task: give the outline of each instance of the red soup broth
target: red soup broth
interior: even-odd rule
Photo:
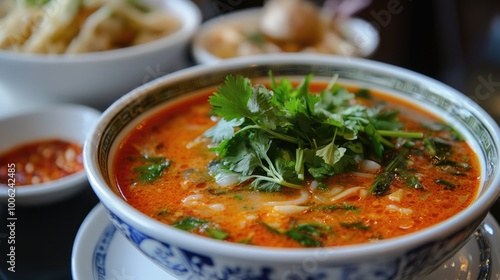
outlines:
[[[378,196],[367,194],[376,174],[369,174],[358,172],[335,175],[325,181],[326,190],[307,186],[302,190],[284,188],[279,192],[262,192],[247,190],[226,193],[212,191],[219,188],[208,173],[207,166],[216,156],[209,149],[209,143],[199,139],[201,135],[215,124],[207,97],[214,91],[207,91],[174,103],[143,121],[132,130],[119,145],[112,163],[112,174],[117,190],[128,203],[148,216],[170,225],[189,219],[198,227],[186,229],[194,233],[233,242],[272,247],[299,247],[310,246],[299,243],[292,235],[305,233],[298,227],[310,225],[319,225],[311,236],[320,241],[311,246],[337,246],[370,242],[396,237],[426,228],[449,218],[470,205],[477,195],[480,182],[480,168],[478,158],[466,141],[453,141],[450,131],[444,130],[430,132],[423,123],[431,124],[440,120],[437,117],[404,100],[377,92],[370,92],[374,99],[388,103],[390,108],[398,108],[401,112],[398,119],[405,124],[404,130],[419,131],[446,139],[453,143],[453,160],[468,164],[467,172],[455,172],[452,167],[436,167],[429,158],[412,154],[409,159],[425,190],[407,188],[403,182],[395,180],[388,195]],[[138,170],[162,162],[144,161],[145,157],[154,158],[165,157],[170,163],[156,180],[145,183],[139,179],[140,174]],[[311,83],[310,92],[318,92],[325,87],[325,83]],[[453,188],[436,182],[436,178],[454,183]],[[366,99],[358,102],[367,103]]]
[[[44,139],[20,145],[9,150],[0,155],[0,183],[6,184],[15,180],[15,186],[22,186],[42,183],[62,178],[77,172],[83,170],[82,146],[78,144],[68,141],[59,139]],[[15,169],[15,172],[9,172],[8,169]],[[14,168],[10,167],[14,164]]]

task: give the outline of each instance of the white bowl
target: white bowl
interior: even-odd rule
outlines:
[[[213,18],[203,23],[193,38],[191,49],[194,60],[199,64],[217,62],[224,59],[214,54],[207,49],[207,44],[209,44],[209,39],[218,28],[225,26],[234,26],[243,30],[258,30],[258,26],[262,13],[262,8],[248,8]],[[356,56],[361,57],[368,57],[372,55],[378,47],[380,38],[377,30],[371,24],[364,20],[359,18],[350,18],[341,22],[339,28],[349,41],[359,49]],[[337,53],[336,55],[344,56],[344,53]]]
[[[125,48],[99,52],[86,53],[71,55],[55,55],[16,53],[10,51],[0,50],[0,84],[11,96],[26,102],[53,102],[51,101],[78,103],[103,108],[130,90],[158,77],[186,66],[185,53],[191,39],[201,22],[201,13],[198,8],[193,2],[184,0],[163,0],[161,1],[147,1],[177,14],[182,23],[182,27],[175,32],[163,38],[147,43]]]
[[[68,141],[76,144],[83,145],[88,132],[97,120],[101,113],[95,109],[81,105],[59,104],[29,109],[23,111],[0,119],[0,131],[2,131],[0,145],[0,154],[20,145],[40,140],[51,139],[59,139]],[[59,179],[38,184],[14,187],[14,189],[7,185],[0,184],[0,197],[1,203],[8,203],[12,202],[16,205],[41,205],[56,202],[76,194],[84,188],[89,186],[85,172],[83,170]]]
[[[500,129],[493,119],[482,109],[459,92],[435,80],[401,68],[373,61],[357,58],[345,58],[327,55],[287,54],[233,59],[218,63],[197,66],[168,75],[131,92],[108,108],[90,134],[84,146],[84,162],[91,186],[106,209],[111,220],[128,240],[150,259],[179,279],[403,279],[417,279],[430,273],[458,251],[468,241],[500,194]],[[195,235],[162,223],[140,212],[127,203],[113,187],[109,170],[116,146],[135,125],[183,94],[220,85],[228,74],[246,76],[251,79],[266,78],[270,69],[274,76],[303,77],[311,72],[319,79],[329,78],[337,73],[342,84],[355,85],[398,95],[422,106],[453,124],[464,135],[478,155],[482,167],[481,188],[476,199],[470,206],[451,218],[421,231],[399,237],[366,244],[326,248],[276,249],[225,242]]]

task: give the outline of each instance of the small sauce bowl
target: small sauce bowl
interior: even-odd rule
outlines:
[[[54,140],[66,142],[82,147],[87,133],[101,114],[98,110],[83,105],[61,104],[55,104],[27,109],[0,119],[1,140],[0,145],[0,162],[3,162],[2,157],[6,156],[8,152],[30,144],[37,144]],[[89,184],[83,168],[68,175],[55,179],[22,185],[19,178],[27,165],[18,161],[10,161],[6,158],[6,162],[0,166],[1,177],[5,179],[0,181],[0,203],[19,205],[41,205],[56,202],[76,194]],[[69,153],[70,158],[82,157],[80,152],[74,150]],[[36,166],[31,165],[26,172],[37,172]],[[56,162],[52,156],[50,164],[55,166]],[[20,155],[26,157],[26,152]]]

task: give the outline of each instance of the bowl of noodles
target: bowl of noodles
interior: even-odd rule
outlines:
[[[104,107],[128,91],[164,74],[185,67],[184,53],[188,43],[201,21],[201,13],[195,4],[189,1],[178,0],[170,1],[95,1],[91,0],[79,1],[58,0],[40,1],[9,1],[0,3],[0,22],[3,27],[0,33],[0,74],[3,78],[0,85],[11,95],[25,101],[59,101],[80,103]]]
[[[89,135],[84,147],[84,164],[91,186],[107,210],[108,217],[123,235],[148,258],[179,279],[423,279],[466,244],[500,194],[499,128],[489,115],[459,92],[435,80],[398,67],[360,58],[346,58],[315,54],[282,54],[229,59],[216,64],[200,65],[165,76],[127,94],[107,109]]]

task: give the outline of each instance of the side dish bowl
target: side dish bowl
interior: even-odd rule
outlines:
[[[230,31],[226,34],[220,34],[222,30],[232,26],[243,34],[251,35],[257,33],[263,12],[263,8],[248,8],[216,17],[205,22],[201,26],[194,36],[191,49],[194,60],[199,64],[217,62],[226,59],[212,50],[218,49],[219,52],[232,48],[239,36]],[[368,57],[374,53],[379,44],[379,35],[377,30],[368,22],[360,18],[353,18],[344,19],[338,26],[339,32],[342,32],[345,41],[349,43],[349,47],[342,47],[342,43],[337,40],[338,46],[338,51],[335,55],[346,56]],[[308,50],[302,50],[302,52],[314,52],[310,49]],[[278,50],[268,50],[271,52],[282,52]],[[351,47],[357,49],[353,54]],[[226,44],[222,41],[222,37],[227,38],[224,40]]]
[[[32,108],[4,117],[0,119],[0,128],[2,132],[0,144],[0,155],[22,145],[47,140],[61,140],[76,144],[82,147],[87,134],[100,116],[100,112],[93,108],[80,105],[62,104]],[[20,206],[26,205],[31,206],[53,203],[76,194],[84,188],[89,186],[85,172],[82,168],[80,171],[58,179],[35,184],[21,186],[17,180],[10,180],[5,184],[0,184],[0,199],[2,204],[13,203]],[[9,173],[13,176],[19,174],[24,167],[17,162],[9,162]]]
[[[110,219],[128,240],[150,259],[179,279],[418,279],[430,273],[462,247],[481,223],[500,194],[499,127],[487,113],[461,93],[437,81],[414,72],[378,62],[363,59],[311,54],[284,54],[278,55],[231,59],[220,63],[196,66],[160,78],[125,95],[106,110],[88,137],[84,149],[84,163],[90,183],[102,203],[106,208]],[[189,93],[216,87],[222,83],[227,75],[242,75],[252,79],[267,78],[270,69],[275,77],[302,77],[313,72],[315,78],[329,79],[337,73],[339,83],[392,93],[417,104],[455,126],[466,138],[479,157],[482,168],[481,187],[475,200],[469,207],[446,221],[417,232],[399,237],[366,244],[326,248],[276,249],[224,242],[188,233],[162,223],[143,214],[128,204],[113,187],[110,166],[118,143],[141,121],[179,97]]]
[[[181,27],[176,31],[162,38],[150,42],[129,47],[104,51],[73,54],[47,54],[19,53],[11,51],[0,50],[0,75],[2,79],[1,83],[8,92],[15,93],[14,97],[26,102],[52,101],[78,103],[104,108],[125,93],[153,79],[186,66],[185,50],[201,22],[201,13],[196,5],[192,1],[178,0],[143,1],[142,2],[156,5],[158,9],[165,9],[174,14],[181,22]]]

